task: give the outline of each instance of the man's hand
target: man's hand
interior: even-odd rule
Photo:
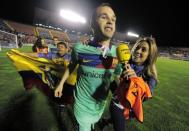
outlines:
[[[59,99],[62,95],[63,85],[61,84],[59,84],[55,90],[54,95],[55,97],[59,97]]]

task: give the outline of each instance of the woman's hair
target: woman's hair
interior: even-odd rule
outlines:
[[[142,43],[143,42],[147,42],[149,46],[149,53],[147,58],[145,62],[144,63],[144,75],[148,77],[152,77],[157,80],[158,79],[157,76],[156,61],[157,61],[158,51],[155,38],[151,37],[141,37],[143,38],[139,38],[136,42],[131,51],[132,55],[138,45]]]

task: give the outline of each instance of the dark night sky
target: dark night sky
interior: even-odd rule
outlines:
[[[34,7],[37,7],[52,11],[57,11],[62,7],[69,7],[73,9],[82,14],[88,19],[94,8],[101,3],[106,2],[110,3],[115,11],[117,18],[117,31],[124,33],[130,30],[131,30],[139,34],[148,35],[153,35],[156,39],[158,45],[167,46],[183,46],[188,47],[189,43],[187,39],[188,35],[184,33],[187,33],[188,22],[186,22],[187,17],[189,16],[187,12],[187,5],[184,0],[180,0],[176,2],[163,0],[18,0],[15,2],[12,0],[2,0],[0,7],[0,18],[16,21],[29,24],[33,24],[34,11]]]

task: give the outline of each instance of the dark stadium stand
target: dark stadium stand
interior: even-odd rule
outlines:
[[[22,43],[26,43],[24,44],[31,43],[29,44],[34,43],[35,43],[35,42],[37,39],[37,37],[35,36],[26,35],[26,36],[22,38]]]
[[[79,36],[76,34],[70,33],[68,34],[70,39],[71,43],[74,43],[79,41]]]
[[[63,37],[65,41],[69,41],[70,42],[71,41],[69,35],[65,32],[61,32],[63,33]]]
[[[54,30],[50,29],[52,30],[49,29],[49,30],[51,33],[53,37],[57,37],[59,41],[60,40],[70,41],[70,39],[67,34],[67,33],[60,31]]]
[[[42,28],[40,27],[36,27],[36,29],[38,36],[42,37],[40,38],[52,39],[52,37],[49,31],[49,29]]]
[[[34,35],[35,34],[34,31],[34,27],[32,26],[23,24],[10,21],[7,21],[8,24],[17,32],[29,35]]]
[[[36,42],[37,37],[41,37],[44,38],[46,43],[48,44],[52,43],[53,39],[53,37],[57,37],[60,41],[64,40],[69,42],[71,47],[77,42],[79,41],[83,42],[91,38],[88,35],[75,32],[71,29],[67,29],[66,28],[67,32],[53,29],[51,27],[51,29],[44,27],[42,27],[27,25],[15,22],[0,19],[0,30],[14,34],[18,34],[19,37],[19,39],[22,43],[27,44],[27,43],[31,44]],[[189,48],[183,48],[185,47],[180,48],[176,47],[158,47],[159,53],[159,57],[165,57],[173,59],[184,60],[189,60]],[[125,42],[123,41],[127,38],[126,37],[123,33],[116,32],[113,41],[115,44],[119,44],[121,42]],[[8,42],[12,41],[9,35],[1,35],[0,38],[1,41]],[[129,45],[131,49],[133,44],[134,44],[135,40],[129,40]],[[19,36],[20,35],[21,33],[21,36]]]
[[[12,30],[6,25],[7,24],[3,21],[5,20],[0,19],[0,30],[8,31],[8,32]]]

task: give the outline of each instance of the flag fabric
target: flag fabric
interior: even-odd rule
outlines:
[[[7,52],[8,59],[9,57],[15,66],[17,68],[16,69],[22,78],[24,87],[26,90],[30,90],[34,87],[36,87],[41,90],[44,94],[52,99],[56,102],[65,104],[73,102],[73,91],[76,80],[76,79],[77,73],[76,75],[77,70],[75,68],[75,71],[70,75],[69,80],[64,86],[62,98],[55,98],[54,95],[54,89],[59,82],[66,68],[69,63],[69,61],[64,60],[64,58],[61,59],[51,60],[43,58],[29,56],[27,53],[24,53],[14,49],[10,50],[12,51]]]
[[[142,123],[144,119],[143,114],[143,108],[142,103],[144,99],[146,100],[150,98],[152,98],[151,92],[149,87],[147,83],[145,82],[144,81],[142,77],[132,77],[128,79],[130,80],[129,84],[124,80],[121,81],[116,93],[119,94],[118,97],[118,99],[123,107],[124,107],[124,117],[127,119],[131,118],[130,117],[130,111],[132,110],[134,114],[134,115],[138,121]]]

